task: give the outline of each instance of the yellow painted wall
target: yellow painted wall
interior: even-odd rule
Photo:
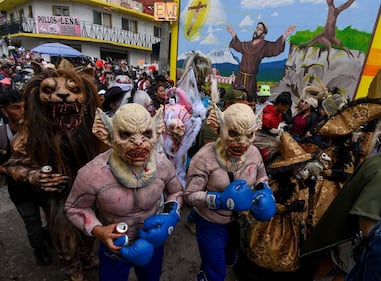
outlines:
[[[377,73],[380,68],[381,70],[381,25],[380,10],[379,12],[378,18],[373,37],[370,50],[369,50],[367,58],[363,69],[358,88],[355,95],[355,99],[360,98],[367,97],[368,91],[370,84]]]

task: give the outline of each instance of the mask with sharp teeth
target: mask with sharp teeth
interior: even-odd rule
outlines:
[[[72,132],[76,131],[81,123],[83,113],[82,110],[82,104],[75,102],[73,103],[50,103],[49,105],[52,119],[60,130],[64,130]]]
[[[50,118],[58,131],[65,131],[69,133],[74,133],[81,124],[84,114],[85,91],[80,81],[70,77],[50,77],[45,79],[41,83],[39,96],[42,103],[46,104],[49,118]]]

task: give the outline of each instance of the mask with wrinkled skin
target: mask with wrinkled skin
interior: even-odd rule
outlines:
[[[183,122],[178,118],[175,118],[171,119],[168,125],[168,127],[169,135],[173,138],[179,141],[184,137],[185,131],[185,126]]]
[[[227,156],[232,157],[240,157],[244,155],[249,147],[254,141],[256,127],[255,126],[255,115],[253,111],[249,106],[245,104],[238,103],[230,106],[224,111],[220,137],[223,146],[226,152]]]
[[[134,166],[143,166],[150,157],[156,142],[156,136],[153,121],[148,111],[143,106],[136,104],[130,104],[127,106],[121,106],[112,118],[113,136],[113,145],[114,153],[124,161]]]

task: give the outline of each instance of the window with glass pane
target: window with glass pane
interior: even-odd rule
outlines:
[[[93,20],[94,24],[97,24],[102,25],[102,20],[101,13],[97,11],[93,11]]]
[[[54,6],[56,5],[52,6],[53,11],[53,15],[56,16],[70,16],[70,14],[69,7],[67,6]]]
[[[131,31],[135,33],[139,32],[138,31],[138,22],[135,20],[131,20],[131,27],[132,27]]]
[[[122,29],[125,30],[129,30],[129,20],[125,18],[122,18]]]
[[[33,11],[32,6],[29,6],[28,9],[29,10],[28,15],[29,18],[33,18]]]
[[[103,25],[108,27],[112,27],[112,18],[111,14],[103,13]]]
[[[122,29],[125,30],[130,31],[136,33],[138,32],[138,25],[136,20],[129,19],[125,18],[122,18]]]

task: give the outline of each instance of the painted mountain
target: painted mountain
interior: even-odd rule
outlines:
[[[229,48],[224,48],[220,49],[213,49],[205,53],[199,51],[195,51],[211,58],[212,66],[216,68],[221,75],[222,76],[229,76],[233,73],[237,75],[239,63],[239,58],[233,55],[233,54]],[[280,61],[261,63],[259,67],[259,71],[257,77],[257,81],[272,81],[276,82],[280,81],[284,73],[284,69],[286,61],[286,59]],[[184,61],[186,57],[187,53],[183,53],[178,56],[177,67],[182,69]]]

